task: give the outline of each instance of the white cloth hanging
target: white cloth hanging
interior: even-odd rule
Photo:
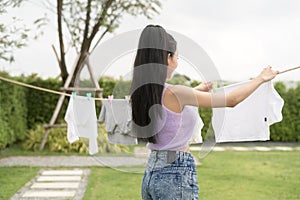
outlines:
[[[66,113],[64,118],[68,125],[67,132],[67,138],[70,143],[77,141],[79,137],[88,138],[89,140],[89,152],[91,155],[97,153],[98,149],[97,136],[98,136],[97,129],[97,119],[95,107],[95,103],[94,99],[86,97],[80,96],[72,96],[70,98]]]
[[[213,108],[212,124],[215,134],[216,142],[226,142],[249,141],[264,141],[270,139],[270,135],[269,126],[273,124],[282,120],[282,116],[281,112],[284,104],[283,100],[274,88],[274,87],[271,81],[264,83],[247,98],[239,104],[233,108]],[[233,84],[220,89],[216,89],[216,93],[228,93],[237,88],[249,82],[247,81],[239,83]]]
[[[204,124],[200,116],[198,111],[198,107],[193,106],[189,106],[187,107],[191,107],[191,108],[195,114],[196,118],[196,121],[194,126],[194,130],[191,138],[189,142],[191,144],[198,143],[202,143],[203,141],[201,134],[201,131],[204,125]]]

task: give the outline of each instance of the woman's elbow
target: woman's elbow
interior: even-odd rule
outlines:
[[[226,98],[226,107],[231,107],[232,108],[239,104],[240,100],[239,102],[238,98],[233,97],[230,97]]]

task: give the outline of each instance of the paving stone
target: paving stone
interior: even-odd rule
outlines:
[[[213,149],[213,151],[226,151],[226,148],[222,147],[216,147],[216,145]]]
[[[193,151],[201,151],[201,147],[197,146],[198,147],[190,147],[190,150]]]
[[[41,176],[37,178],[38,183],[39,182],[46,181],[79,181],[81,180],[81,176]]]
[[[295,147],[294,150],[299,151],[300,151],[300,147]]]
[[[30,187],[33,189],[75,189],[79,188],[79,182],[55,182],[43,183],[37,182],[39,183],[35,183]]]
[[[74,190],[61,191],[59,190],[30,190],[26,192],[25,192],[22,197],[42,198],[57,197],[74,197],[74,196],[76,193],[76,191]]]
[[[258,147],[254,147],[255,150],[260,151],[271,151],[271,148],[265,147],[260,147],[256,146]]]
[[[79,175],[79,176],[83,174],[83,171],[81,170],[47,170],[45,171],[44,171],[40,174],[43,175],[49,176],[56,175]]]
[[[82,200],[84,197],[84,193],[85,193],[88,181],[88,177],[90,173],[90,169],[82,168],[75,168],[70,170],[71,169],[65,169],[58,170],[52,169],[42,169],[38,172],[36,177],[33,178],[28,182],[10,198],[13,200],[70,200]],[[54,171],[82,171],[82,175],[80,176],[75,175],[71,176],[62,176],[64,175],[58,176],[54,175],[50,176],[41,176],[42,172],[43,173],[47,171]],[[67,180],[63,181],[62,179]]]
[[[290,147],[276,146],[278,147],[274,147],[271,149],[275,150],[286,151],[291,151],[294,149]]]
[[[253,148],[243,147],[231,147],[230,149],[234,151],[251,151],[252,149]]]

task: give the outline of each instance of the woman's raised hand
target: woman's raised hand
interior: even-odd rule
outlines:
[[[269,66],[263,69],[263,70],[258,77],[259,78],[264,82],[270,81],[271,80],[276,77],[277,74],[279,74],[279,71],[275,70],[274,69],[273,71],[271,66]]]
[[[212,83],[210,82],[204,82],[200,84],[193,89],[195,89],[199,91],[208,92],[212,89]]]

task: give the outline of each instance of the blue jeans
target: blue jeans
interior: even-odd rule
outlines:
[[[150,155],[146,169],[144,175],[142,183],[142,200],[178,200],[180,199],[185,200],[198,200],[198,180],[196,171],[195,164],[193,157],[190,153],[177,151],[176,152],[164,151],[152,151]]]

